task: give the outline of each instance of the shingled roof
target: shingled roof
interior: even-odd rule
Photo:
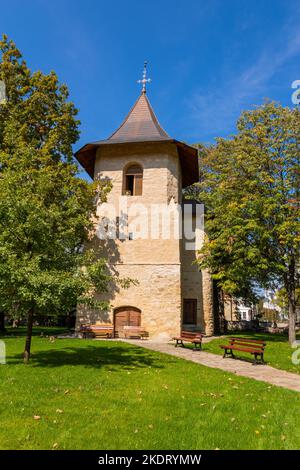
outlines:
[[[176,144],[181,163],[182,171],[182,181],[183,187],[189,186],[198,180],[198,164],[197,149],[171,138],[161,126],[158,121],[144,90],[143,91],[128,114],[120,126],[108,139],[86,144],[79,150],[75,153],[75,157],[91,177],[94,178],[94,171],[96,154],[97,150],[100,146],[117,144],[125,144],[152,143],[167,142]]]
[[[143,91],[121,125],[108,139],[109,141],[118,142],[131,142],[137,140],[141,140],[145,141],[150,140],[159,140],[170,139],[169,135],[164,130],[160,125],[157,119],[145,92]]]

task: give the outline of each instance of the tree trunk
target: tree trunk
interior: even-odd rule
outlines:
[[[213,302],[214,298],[213,287],[213,283],[211,275],[209,269],[204,269],[202,272],[202,285],[203,305],[205,332],[206,335],[211,336],[214,334],[215,330],[214,305]]]
[[[4,312],[0,311],[0,333],[4,333],[5,331],[5,316]]]
[[[33,310],[31,310],[28,312],[27,321],[27,332],[25,345],[24,354],[23,352],[24,363],[26,364],[28,363],[30,358],[31,342],[32,337],[33,319]]]
[[[293,293],[288,293],[289,317],[289,342],[292,347],[293,344],[296,340],[296,332],[295,328],[296,318],[296,304],[295,299]]]
[[[296,332],[295,328],[296,318],[296,286],[295,277],[296,271],[295,269],[296,265],[295,258],[292,254],[289,265],[288,275],[285,279],[285,284],[288,300],[289,324],[289,342],[291,347],[296,340]]]

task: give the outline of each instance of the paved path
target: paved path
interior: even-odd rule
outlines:
[[[300,375],[277,369],[267,365],[254,365],[248,362],[229,358],[223,359],[222,356],[202,351],[196,351],[186,348],[179,347],[175,348],[174,344],[157,343],[150,340],[149,341],[131,340],[126,340],[126,342],[143,347],[147,349],[164,353],[200,364],[208,367],[220,369],[238,375],[248,377],[255,380],[262,381],[278,386],[283,387],[300,392]]]

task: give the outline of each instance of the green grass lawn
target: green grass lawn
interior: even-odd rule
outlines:
[[[29,365],[23,365],[21,358],[24,342],[24,336],[3,338],[7,344],[8,363],[0,366],[0,449],[226,449],[298,449],[300,445],[299,407],[300,397],[298,393],[202,366],[120,342],[58,339],[53,344],[47,338],[33,337],[32,359]]]
[[[220,347],[221,344],[227,344],[230,336],[257,339],[266,341],[267,345],[266,346],[264,358],[267,364],[273,367],[291,372],[300,374],[300,365],[293,365],[291,357],[295,349],[291,348],[288,342],[287,335],[262,333],[231,333],[228,337],[218,338],[210,342],[203,345],[203,349],[208,352],[223,355],[223,351]],[[248,353],[244,353],[237,350],[234,354],[238,357],[253,361],[253,357]],[[300,339],[299,335],[298,339]]]

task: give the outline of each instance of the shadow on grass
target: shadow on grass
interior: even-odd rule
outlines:
[[[121,347],[112,343],[111,345],[98,347],[90,345],[82,347],[68,347],[61,349],[55,349],[39,351],[33,351],[30,361],[30,365],[34,367],[45,368],[54,368],[66,366],[82,366],[97,369],[108,366],[109,370],[127,369],[152,367],[157,368],[163,368],[159,360],[149,352],[141,348],[129,348]],[[10,364],[20,363],[20,355],[13,355],[8,358]]]
[[[268,363],[265,358],[263,364],[260,359],[259,357],[257,360],[259,362],[255,362],[255,359],[253,355],[250,356],[250,353],[248,357],[239,355],[240,354],[235,354],[234,357],[228,356],[224,358],[221,356],[224,361],[226,361],[226,359],[231,359],[240,361],[245,362],[251,364],[255,366],[264,365],[268,365]]]
[[[268,365],[268,363],[265,358],[263,364],[261,362],[255,363],[254,358],[255,357],[249,354],[248,358],[247,356],[241,356],[237,354],[234,354],[234,357],[228,356],[224,358],[223,355],[223,351],[220,350],[220,354],[218,354],[208,348],[205,348],[206,344],[204,343],[201,350],[196,352],[201,355],[201,351],[214,354],[220,357],[220,361],[222,358],[222,360],[231,359],[249,363],[254,365]],[[192,345],[186,345],[185,348],[186,349],[194,350]],[[258,361],[260,361],[259,358]]]

